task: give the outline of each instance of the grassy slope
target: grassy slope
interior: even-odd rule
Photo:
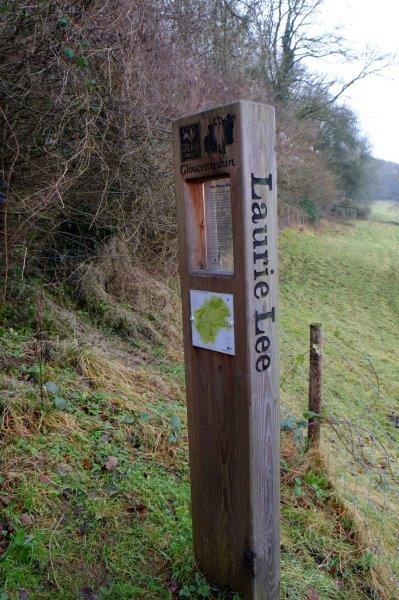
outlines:
[[[183,593],[192,598],[209,597],[209,591],[194,566],[191,549],[187,455],[184,415],[183,371],[178,339],[170,334],[167,345],[142,343],[101,330],[86,313],[73,311],[70,303],[62,302],[63,310],[48,305],[46,327],[51,342],[50,355],[41,367],[38,362],[33,319],[25,314],[25,328],[20,327],[21,316],[11,311],[3,318],[2,337],[2,470],[3,532],[0,577],[4,598],[21,598],[26,590],[30,599],[167,599]],[[394,377],[397,327],[397,279],[394,271],[399,229],[395,225],[359,222],[355,227],[328,228],[321,233],[286,231],[281,236],[283,395],[284,410],[301,417],[306,397],[306,366],[300,357],[307,350],[308,322],[321,319],[334,343],[326,347],[326,390],[330,410],[357,416],[354,398],[366,393],[342,356],[342,350],[352,346],[373,357],[386,395],[399,398]],[[370,555],[354,536],[354,523],[335,496],[318,459],[298,454],[290,434],[283,434],[282,547],[283,598],[359,599],[372,597],[371,586],[375,574],[369,572]],[[52,397],[44,397],[44,411],[38,393],[40,379],[55,381],[67,403],[67,411],[54,410]],[[385,410],[373,394],[367,401],[373,401],[382,427],[389,427]],[[362,364],[357,351],[347,352],[369,379],[369,363]],[[118,458],[118,466],[109,472],[103,467],[110,455]],[[340,452],[330,469],[348,459]],[[213,590],[212,597],[224,597]]]
[[[320,232],[306,232],[284,231],[281,242],[282,262],[281,290],[282,344],[283,369],[282,376],[283,407],[297,414],[305,406],[307,393],[306,378],[306,364],[302,365],[300,355],[306,347],[309,321],[322,321],[325,331],[325,370],[324,396],[327,414],[339,421],[337,434],[327,427],[324,436],[324,455],[330,458],[329,467],[342,495],[347,499],[367,531],[376,562],[382,564],[390,575],[399,578],[399,564],[397,555],[399,508],[399,430],[394,426],[389,414],[399,415],[399,209],[392,210],[389,203],[378,203],[373,211],[372,220],[328,229]]]

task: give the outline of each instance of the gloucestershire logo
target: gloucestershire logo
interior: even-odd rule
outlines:
[[[212,123],[208,125],[208,132],[204,140],[204,147],[208,155],[217,154],[224,156],[226,153],[226,146],[233,144],[234,140],[233,134],[234,132],[234,128],[235,116],[229,113],[225,117],[217,116],[213,118]]]
[[[181,125],[180,130],[181,159],[183,161],[201,157],[201,146],[200,123],[196,123],[188,125],[182,126]]]

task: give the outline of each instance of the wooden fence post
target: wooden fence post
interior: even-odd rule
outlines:
[[[308,433],[309,445],[316,449],[320,447],[320,419],[322,396],[321,392],[322,378],[322,329],[321,324],[317,323],[310,324],[310,341],[309,364],[309,412],[315,413],[317,416],[309,418]]]

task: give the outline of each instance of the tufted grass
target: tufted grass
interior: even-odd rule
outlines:
[[[0,599],[69,600],[84,598],[91,600],[170,600],[187,591],[192,599],[204,597],[238,600],[237,596],[208,587],[196,569],[192,551],[189,479],[184,401],[184,371],[181,351],[173,338],[160,341],[130,340],[104,327],[60,296],[47,297],[44,322],[51,351],[45,361],[40,359],[35,338],[34,302],[25,318],[11,306],[0,316],[1,372],[1,484]],[[322,321],[326,336],[324,397],[329,417],[368,421],[361,406],[372,406],[381,436],[391,434],[393,447],[399,441],[381,395],[398,403],[398,293],[397,256],[399,228],[380,216],[387,208],[382,207],[371,214],[379,219],[342,225],[326,224],[318,231],[286,230],[280,237],[282,399],[283,413],[300,418],[306,408],[308,331],[310,321]],[[373,525],[372,506],[361,493],[372,489],[377,502],[382,498],[378,482],[362,473],[338,444],[331,429],[324,426],[322,456],[305,453],[291,433],[282,433],[282,600],[395,598],[379,555],[363,528],[365,513]],[[384,529],[388,553],[393,550],[396,513],[395,493],[383,492],[391,503],[391,526]],[[56,410],[52,394],[40,394],[41,382],[55,381],[66,404],[66,410]],[[117,466],[108,472],[104,466],[109,456],[117,458]],[[180,314],[175,290],[169,297],[175,314]],[[376,385],[375,372],[379,376],[380,396],[363,379]],[[376,448],[371,459],[381,458]]]

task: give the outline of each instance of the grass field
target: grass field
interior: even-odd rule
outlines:
[[[324,436],[324,455],[341,495],[346,499],[362,525],[374,554],[374,561],[390,572],[393,598],[398,592],[393,578],[399,574],[398,548],[399,494],[398,444],[399,376],[399,210],[389,203],[379,203],[374,206],[370,220],[328,227],[317,232],[284,231],[280,241],[282,273],[281,279],[282,379],[282,408],[297,415],[307,403],[307,362],[303,363],[302,354],[307,345],[309,321],[322,322],[325,334],[324,391],[325,411],[334,428],[326,426]]]
[[[184,373],[179,341],[179,309],[175,292],[171,294],[175,318],[163,343],[151,342],[106,330],[99,319],[75,307],[70,297],[48,296],[42,322],[49,343],[38,352],[36,306],[34,300],[28,310],[8,307],[0,318],[2,424],[0,497],[3,527],[0,540],[0,599],[108,600],[239,597],[211,589],[196,570],[192,553],[184,398]],[[398,363],[399,303],[399,228],[397,215],[388,203],[375,206],[370,220],[341,225],[325,224],[318,230],[286,230],[280,237],[282,392],[283,418],[291,430],[282,434],[282,598],[291,600],[397,598],[392,578],[395,568],[399,505],[395,483],[399,434],[391,413],[399,409]],[[327,423],[323,430],[323,462],[303,452],[300,436],[307,395],[308,328],[311,321],[321,321],[325,332],[324,393]],[[153,323],[157,316],[145,315]]]

